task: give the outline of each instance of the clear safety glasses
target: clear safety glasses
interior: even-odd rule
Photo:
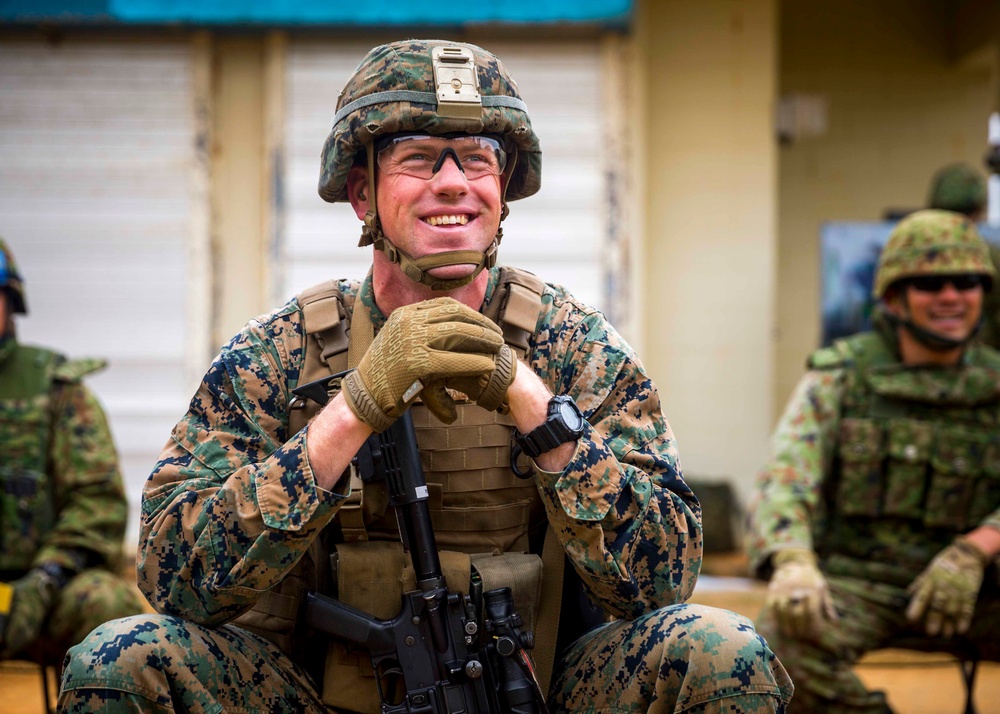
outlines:
[[[402,174],[427,180],[440,170],[447,159],[452,158],[469,181],[488,176],[500,176],[506,167],[507,155],[500,142],[494,137],[483,135],[431,135],[417,134],[391,137],[376,145],[378,167],[386,174]]]

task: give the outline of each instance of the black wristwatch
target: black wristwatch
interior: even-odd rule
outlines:
[[[512,468],[517,475],[523,478],[530,476],[530,471],[526,474],[518,469],[517,460],[521,453],[534,458],[562,444],[580,439],[584,431],[585,420],[579,408],[570,396],[555,396],[549,400],[546,421],[525,435],[514,429],[511,459]]]

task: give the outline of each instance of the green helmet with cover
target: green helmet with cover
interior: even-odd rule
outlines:
[[[972,222],[964,215],[949,211],[928,209],[915,212],[898,223],[881,253],[875,275],[873,297],[882,300],[891,284],[905,278],[928,275],[980,274],[987,277],[991,282],[996,276],[987,245]]]
[[[366,159],[369,173],[369,208],[359,245],[373,244],[401,266],[410,277],[438,289],[446,289],[470,282],[483,267],[493,267],[502,230],[482,258],[475,274],[460,281],[435,281],[425,271],[443,265],[469,262],[468,252],[443,253],[418,262],[399,252],[384,235],[378,220],[375,195],[375,142],[401,133],[490,135],[502,142],[508,157],[501,179],[502,218],[507,214],[506,201],[530,196],[540,189],[541,153],[538,138],[531,126],[527,108],[519,95],[515,82],[497,57],[476,45],[438,40],[405,40],[375,47],[363,58],[339,96],[333,125],[322,150],[319,195],[328,202],[347,201],[347,178],[351,167]]]
[[[952,211],[971,216],[984,208],[987,201],[986,183],[982,175],[970,166],[958,163],[945,166],[933,176],[928,203],[928,208]]]
[[[22,314],[27,313],[23,282],[21,275],[13,255],[4,239],[0,238],[0,286],[8,296],[13,313]]]

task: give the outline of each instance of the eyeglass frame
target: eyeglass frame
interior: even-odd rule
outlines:
[[[374,146],[375,162],[379,169],[388,175],[401,174],[430,181],[443,167],[445,159],[450,156],[469,181],[478,180],[487,176],[502,176],[507,168],[509,152],[503,137],[491,134],[472,134],[461,132],[453,132],[441,134],[429,134],[424,132],[392,134],[377,141]],[[452,146],[445,146],[440,152],[431,169],[431,174],[427,176],[402,170],[388,170],[381,163],[383,153],[391,147],[405,141],[420,139],[443,139],[447,141],[466,139],[480,139],[487,140],[498,155],[499,168],[496,173],[489,171],[471,177],[458,154]]]

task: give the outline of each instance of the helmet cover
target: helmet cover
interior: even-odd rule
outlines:
[[[969,215],[977,212],[985,206],[987,201],[986,182],[981,174],[965,164],[951,164],[941,169],[933,176],[928,204],[928,208],[953,211]]]
[[[526,106],[520,98],[515,82],[497,57],[476,45],[438,40],[407,40],[374,47],[361,61],[339,96],[333,125],[322,150],[319,194],[327,202],[347,201],[346,180],[359,152],[379,138],[401,132],[493,134],[500,137],[517,149],[517,158],[507,184],[506,199],[513,200],[535,194],[540,188],[541,154],[538,138],[532,129]],[[442,47],[466,49],[474,59],[482,106],[471,115],[457,116],[445,110],[436,93],[435,68],[431,53]]]
[[[964,215],[949,211],[927,209],[915,212],[899,222],[892,232],[880,256],[874,279],[873,296],[877,299],[884,298],[886,291],[896,281],[910,277],[929,275],[978,274],[988,277],[991,282],[996,276],[987,245],[972,222]]]

